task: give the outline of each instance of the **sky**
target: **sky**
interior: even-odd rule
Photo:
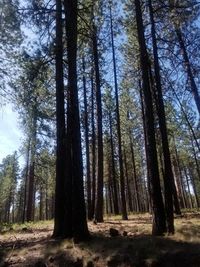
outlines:
[[[8,155],[13,153],[14,151],[18,151],[19,148],[22,142],[23,133],[22,132],[19,127],[19,123],[18,122],[19,120],[17,112],[13,110],[13,106],[10,104],[6,104],[5,106],[1,106],[0,109],[0,162],[1,164],[3,158],[4,158]],[[19,158],[20,166],[23,162],[23,158],[22,156]]]

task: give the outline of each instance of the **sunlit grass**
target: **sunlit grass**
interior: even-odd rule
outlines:
[[[186,262],[185,255],[189,255],[195,262],[199,263],[198,256],[200,253],[200,213],[183,211],[183,216],[176,216],[175,221],[175,235],[171,236],[166,235],[161,237],[155,237],[151,235],[152,221],[152,217],[149,213],[129,214],[129,221],[121,220],[121,215],[117,216],[112,215],[104,217],[104,223],[98,223],[88,222],[89,229],[91,233],[92,238],[87,242],[75,244],[72,239],[68,240],[55,240],[51,238],[53,227],[53,221],[44,221],[32,222],[21,224],[7,224],[2,225],[4,235],[0,235],[0,239],[7,244],[5,250],[7,261],[16,261],[16,257],[21,265],[18,266],[23,266],[24,262],[35,261],[39,258],[48,265],[50,260],[53,260],[56,266],[67,266],[62,264],[69,261],[75,261],[79,258],[83,258],[85,262],[91,261],[95,263],[95,266],[119,266],[117,265],[108,265],[107,262],[126,262],[132,261],[132,266],[153,266],[153,262],[157,262],[157,266],[167,258],[167,266],[171,266],[172,261],[177,261],[182,265],[176,265],[185,267],[184,262]],[[110,237],[109,230],[111,227],[119,230],[119,236],[115,237]],[[124,231],[126,231],[126,235],[124,237]]]
[[[0,233],[2,234],[14,232],[30,230],[40,230],[45,229],[53,226],[53,220],[46,220],[44,221],[36,221],[32,222],[18,223],[0,223]]]

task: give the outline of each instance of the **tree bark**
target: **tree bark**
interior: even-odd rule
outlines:
[[[119,213],[118,196],[117,186],[116,173],[115,167],[114,152],[113,136],[112,121],[111,114],[109,111],[109,120],[110,136],[110,143],[111,149],[112,165],[112,179],[113,191],[113,195],[114,211],[115,215],[118,215]]]
[[[153,48],[153,59],[154,63],[155,79],[156,87],[151,87],[156,89],[155,95],[155,99],[157,110],[160,131],[161,135],[163,155],[164,161],[164,171],[163,175],[165,192],[165,203],[166,217],[167,223],[168,233],[173,234],[174,232],[174,226],[173,203],[173,199],[174,179],[172,169],[170,154],[169,147],[167,129],[166,124],[165,109],[163,100],[161,80],[160,73],[160,67],[158,57],[158,52],[156,36],[156,32],[153,12],[152,1],[148,0],[150,17],[151,25],[151,32]]]
[[[114,42],[113,25],[113,21],[112,17],[111,6],[110,7],[110,13],[111,33],[111,38],[112,54],[113,60],[114,80],[115,93],[116,109],[116,114],[117,128],[118,146],[119,160],[120,180],[120,188],[121,200],[122,218],[123,220],[127,220],[128,219],[126,205],[125,192],[125,188],[123,162],[122,150],[121,131],[120,120],[119,105],[118,86],[117,77],[116,64],[115,49]]]
[[[97,194],[95,212],[95,218],[97,222],[103,222],[103,170],[103,140],[102,119],[102,109],[101,90],[100,77],[99,64],[99,60],[98,49],[97,38],[96,27],[97,26],[93,25],[93,37],[92,35],[93,47],[94,66],[96,85],[96,96],[97,116]]]
[[[67,127],[68,143],[70,140],[71,152],[71,159],[70,172],[72,183],[72,216],[73,236],[75,239],[82,240],[87,239],[89,235],[86,218],[86,212],[84,195],[83,182],[83,169],[82,156],[81,139],[80,128],[79,105],[78,99],[77,76],[77,0],[64,0],[65,14],[65,25],[67,44],[68,73],[68,116]]]
[[[184,65],[189,78],[191,87],[192,93],[193,94],[197,109],[200,115],[200,97],[198,91],[198,90],[194,77],[192,70],[192,69],[188,54],[183,38],[182,33],[180,27],[174,24],[175,30],[179,44],[181,50],[183,55]]]
[[[35,107],[36,103],[36,99],[35,98],[35,103],[33,107],[33,116],[32,120],[33,120],[32,124],[33,130],[32,128],[32,132],[30,152],[30,165],[29,170],[28,189],[27,210],[26,217],[26,221],[33,221],[34,219],[34,208],[35,196],[34,191],[35,173],[35,160],[36,146],[37,128],[37,108]]]
[[[96,138],[95,129],[94,112],[94,90],[93,75],[93,71],[91,74],[91,106],[92,112],[91,116],[92,132],[92,198],[91,211],[91,215],[93,219],[94,217],[95,212],[96,194]]]
[[[65,127],[65,111],[64,90],[63,67],[63,36],[62,13],[62,5],[61,0],[56,0],[56,129],[57,131],[56,136],[57,140],[56,155],[56,177],[55,200],[55,209],[54,228],[53,237],[58,238],[68,238],[72,237],[72,224],[71,219],[72,215],[71,204],[71,189],[72,191],[71,182],[71,177],[66,177],[66,164],[69,164],[69,162],[66,163],[66,138]],[[66,184],[68,178],[68,182],[67,193],[66,190]],[[68,216],[68,218],[65,217]]]
[[[89,138],[88,119],[88,113],[87,104],[88,106],[87,99],[87,90],[86,86],[85,67],[85,62],[83,57],[83,82],[84,100],[84,121],[85,135],[85,139],[86,157],[86,169],[87,191],[87,215],[89,220],[93,219],[92,218],[91,205],[91,181],[90,166],[90,162],[89,143]]]
[[[149,76],[148,72],[149,66],[148,59],[148,55],[145,41],[144,30],[141,7],[139,0],[135,0],[136,18],[138,37],[139,46],[140,52],[140,62],[141,66],[143,83],[144,105],[146,133],[146,138],[147,142],[146,146],[147,150],[148,164],[149,171],[148,172],[150,184],[150,190],[152,202],[153,221],[152,232],[153,235],[162,235],[166,230],[166,226],[164,206],[161,191],[158,165],[155,136],[154,121],[153,105],[152,100],[151,90],[149,82]]]

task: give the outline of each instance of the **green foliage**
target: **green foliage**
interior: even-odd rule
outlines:
[[[3,222],[8,222],[12,220],[11,217],[11,211],[13,214],[15,207],[16,193],[17,187],[17,183],[19,175],[19,166],[17,158],[17,154],[16,151],[13,155],[9,155],[5,158],[3,160],[0,169],[0,221]]]
[[[22,41],[22,36],[20,27],[21,23],[20,18],[18,14],[18,1],[8,0],[2,0],[0,3],[0,60],[0,91],[1,89],[0,95],[4,97],[4,99],[9,98],[8,95],[9,92],[8,87],[8,82],[11,77],[14,77],[15,72],[17,69],[16,61],[19,54],[19,48]]]

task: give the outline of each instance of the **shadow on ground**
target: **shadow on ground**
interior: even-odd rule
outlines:
[[[4,243],[4,246],[0,250],[0,255],[1,259],[0,264],[1,267],[6,266],[25,267],[27,266],[44,267],[46,266],[51,267],[107,267],[175,267],[200,267],[200,243],[195,243],[176,241],[168,237],[153,237],[149,235],[127,236],[109,237],[102,234],[96,234],[92,236],[90,241],[84,243],[74,244],[73,241],[66,240],[62,241],[57,241],[50,238],[35,240],[30,240],[26,243]]]

